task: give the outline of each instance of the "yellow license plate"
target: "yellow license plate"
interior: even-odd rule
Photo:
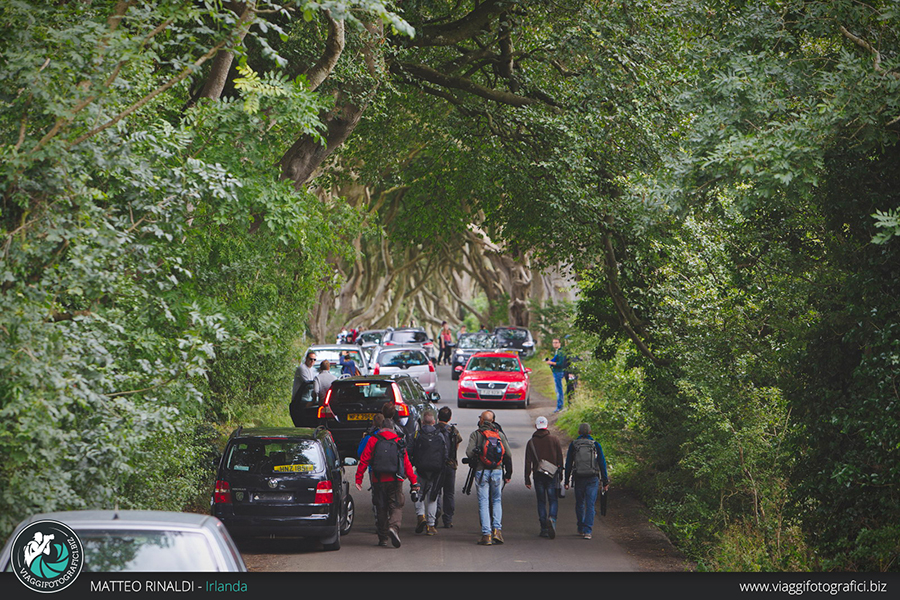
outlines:
[[[361,421],[359,420],[367,421],[371,420],[375,417],[373,413],[355,413],[347,415],[347,420]]]
[[[291,464],[289,465],[278,465],[273,467],[273,471],[278,472],[309,472],[314,470],[314,465],[304,464]]]

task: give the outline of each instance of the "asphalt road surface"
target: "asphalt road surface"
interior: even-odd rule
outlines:
[[[480,546],[476,543],[480,536],[477,500],[474,489],[469,496],[460,493],[468,467],[462,464],[456,480],[456,509],[453,529],[444,529],[439,524],[435,537],[415,533],[416,514],[405,483],[406,500],[400,537],[402,542],[401,548],[378,547],[369,492],[365,484],[361,492],[350,483],[356,507],[356,518],[351,532],[343,537],[341,550],[334,552],[324,552],[316,540],[284,539],[255,539],[238,543],[250,571],[325,572],[331,571],[466,572],[556,572],[639,571],[639,565],[626,551],[612,540],[601,516],[596,516],[592,540],[584,540],[576,531],[573,488],[560,500],[556,539],[541,538],[534,490],[525,488],[523,471],[525,446],[534,431],[534,419],[541,414],[547,415],[555,407],[544,402],[542,406],[533,405],[527,410],[494,406],[497,419],[507,436],[513,451],[513,477],[502,493],[504,545]],[[486,407],[459,409],[456,405],[456,381],[451,380],[449,366],[438,366],[438,389],[442,398],[437,407],[451,406],[454,422],[464,438],[459,453],[461,459],[470,433],[476,429],[478,416]],[[351,482],[355,472],[349,467],[346,473]]]

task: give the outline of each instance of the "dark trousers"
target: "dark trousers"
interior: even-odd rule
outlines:
[[[442,520],[445,525],[452,523],[453,518],[455,511],[455,482],[457,469],[447,467],[444,472],[442,485],[438,498],[437,509],[442,512]]]
[[[394,529],[399,532],[401,526],[402,510],[404,504],[403,487],[403,481],[373,482],[372,496],[376,514],[376,531],[380,540],[388,540],[388,529]]]
[[[451,348],[446,346],[441,347],[437,361],[438,364],[450,364],[451,356]]]

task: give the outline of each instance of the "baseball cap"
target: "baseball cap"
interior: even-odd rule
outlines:
[[[547,418],[543,416],[538,416],[535,422],[535,427],[538,429],[546,429],[548,426],[548,422]]]

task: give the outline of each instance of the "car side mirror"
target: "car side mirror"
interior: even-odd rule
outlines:
[[[354,458],[350,457],[346,457],[348,458],[344,458],[343,463],[344,466],[348,466],[350,467],[355,466],[358,464],[358,460]]]
[[[524,373],[531,373],[532,371],[533,370],[529,367],[526,367],[524,371],[526,372]]]
[[[457,372],[461,372],[463,371],[463,367],[462,366],[458,366],[453,369]]]
[[[433,402],[438,402],[441,398],[440,394],[436,391],[435,391],[430,394],[430,400]]]

